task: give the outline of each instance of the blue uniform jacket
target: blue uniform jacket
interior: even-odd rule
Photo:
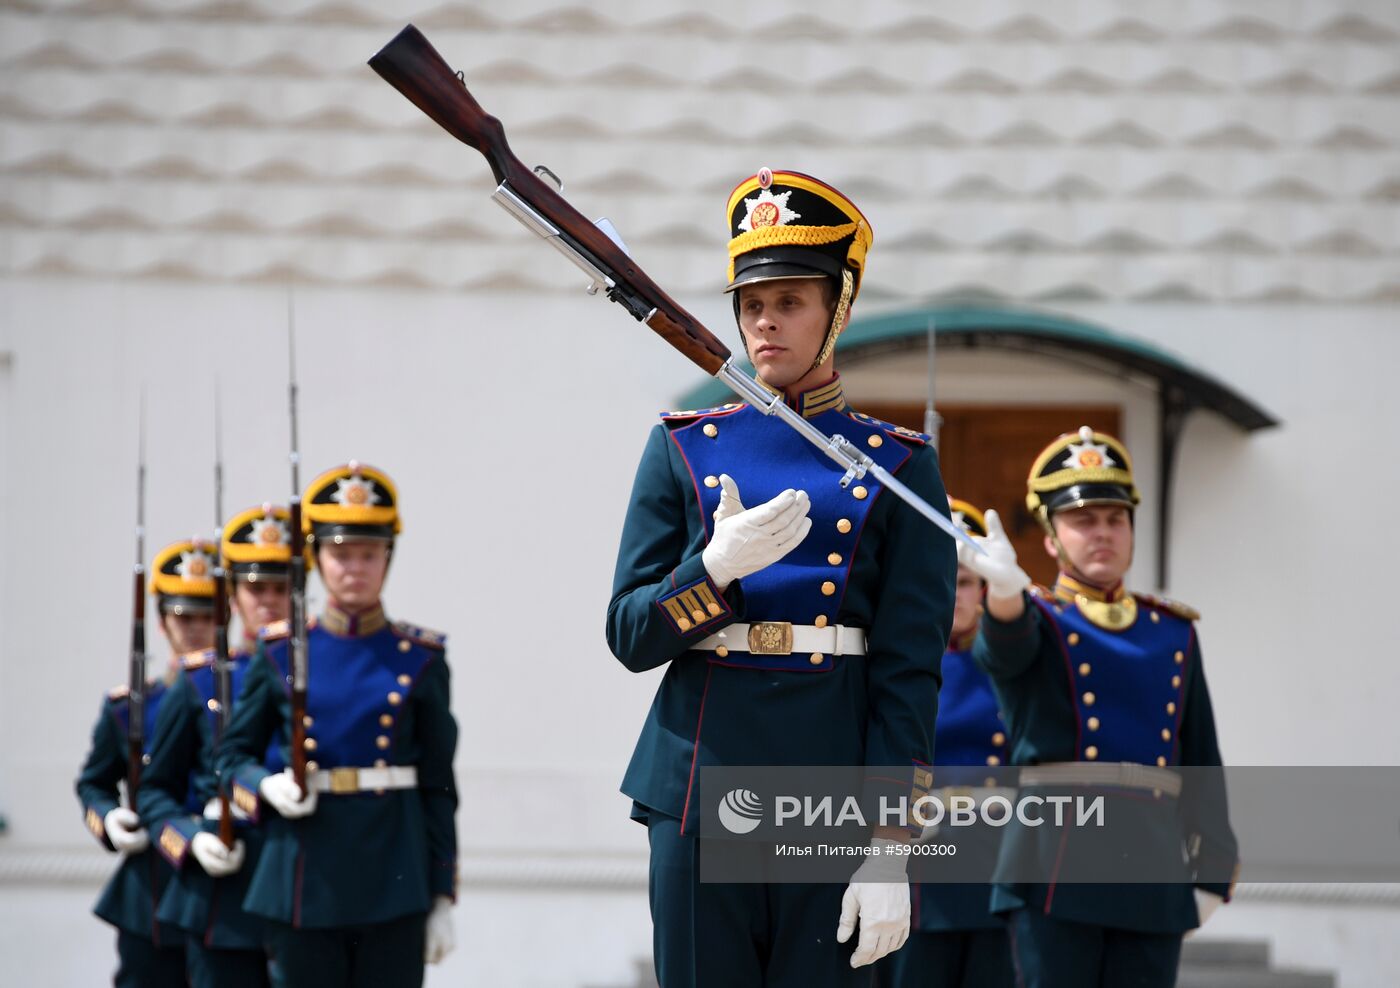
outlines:
[[[622,784],[639,817],[654,811],[682,820],[682,832],[695,831],[697,771],[704,765],[826,765],[892,767],[894,772],[868,772],[864,798],[916,799],[926,787],[933,750],[932,724],[938,706],[939,662],[950,628],[956,564],[953,541],[868,476],[842,489],[841,472],[830,459],[784,424],[746,405],[664,416],[647,441],[628,506],[606,625],[608,644],[625,667],[636,672],[666,667]],[[701,554],[712,534],[721,472],[734,477],[745,507],[757,506],[791,487],[810,494],[812,528],[804,541],[780,562],[731,584],[722,595],[706,574]],[[825,434],[842,433],[940,511],[947,507],[935,452],[920,435],[849,411],[837,381],[802,395],[797,408]],[[695,650],[692,644],[737,621],[844,625],[867,629],[866,656],[768,656]]]
[[[378,611],[360,617],[356,629],[337,634],[318,621],[309,628],[307,762],[323,769],[416,765],[419,788],[320,795],[315,813],[303,819],[287,820],[261,802],[257,786],[270,772],[264,761],[270,743],[276,743],[283,761],[289,763],[290,676],[285,622],[264,634],[246,677],[216,761],[220,778],[231,780],[235,802],[266,828],[266,839],[243,906],[250,912],[298,927],[327,928],[379,923],[428,910],[435,895],[455,896],[457,792],[452,765],[458,731],[450,709],[449,673],[442,636],[401,623],[389,625]]]

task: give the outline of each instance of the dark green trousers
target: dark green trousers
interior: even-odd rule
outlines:
[[[981,929],[964,931],[931,931],[913,930],[902,948],[879,962],[881,988],[1013,988],[1015,982],[1010,942],[1004,929]]]
[[[1015,909],[1008,917],[1018,988],[1173,988],[1176,982],[1183,934],[1147,933],[1055,919],[1039,909]]]
[[[283,984],[288,988],[418,988],[423,984],[426,914],[414,914],[383,923],[352,927],[298,929],[286,924],[269,922],[269,942]]]
[[[114,988],[186,988],[184,945],[158,947],[149,939],[119,929],[117,937],[118,969],[113,980]]]
[[[191,935],[186,944],[187,971],[191,988],[271,988],[267,955],[262,951],[211,948],[203,945],[202,938]]]
[[[680,821],[653,812],[649,816],[650,864],[649,887],[656,971],[660,988],[869,988],[875,984],[872,965],[853,970],[849,962],[859,937],[859,930],[844,945],[835,942],[844,884],[737,884],[701,883],[699,876],[698,840],[680,834]],[[756,874],[763,869],[760,847],[754,844]]]

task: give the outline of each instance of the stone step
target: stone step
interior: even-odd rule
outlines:
[[[1181,957],[1181,967],[1191,966],[1267,968],[1270,963],[1270,946],[1267,941],[1245,940],[1194,939],[1184,941]]]
[[[1176,988],[1336,988],[1335,977],[1331,974],[1290,970],[1278,970],[1185,967],[1179,971]]]

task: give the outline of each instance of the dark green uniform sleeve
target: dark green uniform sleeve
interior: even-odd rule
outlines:
[[[458,734],[457,724],[450,710],[450,672],[444,656],[433,660],[425,670],[415,691],[417,698],[417,728],[420,744],[418,768],[419,788],[425,818],[430,864],[430,891],[435,896],[456,897],[457,857],[455,815],[458,803],[453,764]]]
[[[915,767],[932,765],[935,726],[941,680],[941,662],[951,630],[957,569],[956,549],[952,539],[887,490],[881,494],[884,509],[892,512],[880,567],[880,580],[867,639],[866,667],[868,716],[865,747],[866,765],[904,768],[897,779],[868,778],[865,797],[919,798],[911,792]],[[908,487],[946,515],[947,500],[933,447],[924,447],[916,452],[899,476]]]
[[[1182,814],[1187,841],[1199,876],[1198,887],[1229,899],[1238,862],[1237,843],[1229,822],[1226,788],[1222,772],[1190,772],[1191,787],[1182,796]],[[1218,767],[1222,765],[1210,695],[1205,677],[1199,640],[1193,633],[1180,736],[1181,765]]]
[[[219,786],[228,790],[235,804],[256,824],[260,819],[259,783],[269,774],[264,763],[268,746],[288,715],[283,709],[288,697],[277,668],[265,654],[264,645],[261,641],[244,678],[242,687],[214,760]]]
[[[1023,613],[1018,619],[1008,622],[999,621],[988,612],[982,615],[973,651],[974,661],[995,680],[1007,680],[1015,678],[1028,670],[1038,656],[1041,643],[1040,611],[1023,592]]]
[[[94,837],[109,851],[116,850],[106,835],[104,818],[106,814],[120,805],[119,783],[127,771],[126,741],[109,709],[111,700],[104,697],[92,734],[90,749],[75,784],[76,793],[84,812],[85,824]]]
[[[182,867],[188,854],[190,841],[203,827],[202,817],[186,812],[192,776],[208,777],[213,771],[209,764],[207,719],[197,692],[188,676],[182,672],[164,698],[158,713],[150,748],[150,760],[144,769],[138,799],[138,810],[160,852],[177,869]]]
[[[652,429],[635,479],[623,529],[606,628],[609,647],[624,666],[635,673],[655,668],[684,654],[696,643],[743,616],[743,602],[739,581],[734,581],[722,596],[707,575],[701,556],[706,542],[692,485],[664,425]],[[662,599],[698,584],[705,584],[714,600],[720,602],[721,614],[702,623],[677,625],[661,605]]]

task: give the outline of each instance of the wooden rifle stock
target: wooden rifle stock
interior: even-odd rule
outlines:
[[[485,112],[464,83],[420,31],[410,24],[368,61],[371,68],[453,136],[484,154],[498,183],[508,186],[517,196],[560,231],[561,238],[613,281],[608,297],[621,304],[707,373],[716,374],[732,354],[728,348],[648,277],[618,245],[522,163],[509,148],[501,121]]]

